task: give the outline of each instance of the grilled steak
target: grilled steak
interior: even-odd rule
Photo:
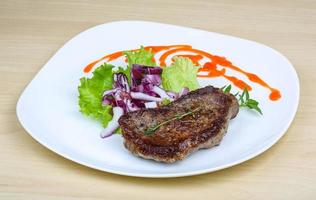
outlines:
[[[157,108],[145,109],[127,113],[119,118],[119,123],[123,133],[125,147],[137,156],[162,162],[171,163],[181,160],[193,152],[203,148],[210,148],[220,143],[227,130],[229,120],[233,118],[237,115],[239,107],[237,100],[233,95],[224,93],[220,89],[208,86],[203,88],[193,91],[188,94],[165,106]],[[164,123],[152,132],[147,132],[161,123]]]

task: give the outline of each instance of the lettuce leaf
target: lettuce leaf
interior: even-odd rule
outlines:
[[[197,81],[197,72],[198,74],[199,67],[195,66],[190,59],[181,57],[175,57],[174,60],[174,64],[168,67],[163,68],[162,77],[162,84],[164,89],[167,90],[175,92],[179,92],[185,87],[187,87],[191,90],[189,91],[194,90],[199,88],[199,85]]]
[[[150,51],[146,51],[142,45],[141,48],[137,51],[125,51],[124,54],[126,57],[128,61],[128,67],[130,67],[131,68],[133,64],[137,64],[149,66],[155,66],[156,64],[154,61],[154,54]]]
[[[104,91],[112,88],[113,79],[113,75],[112,70],[113,66],[105,63],[99,67],[94,70],[92,78],[86,78],[84,77],[80,79],[80,85],[78,86],[79,96],[79,102],[80,110],[83,114],[91,117],[101,122],[104,127],[106,127],[108,123],[112,118],[112,114],[111,113],[112,107],[108,105],[103,107],[102,102],[102,96]]]

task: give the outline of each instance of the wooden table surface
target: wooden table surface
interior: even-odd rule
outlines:
[[[199,198],[220,199],[316,199],[316,91],[315,87],[316,75],[316,1],[290,1],[251,1],[219,0],[169,1],[165,0],[153,1],[50,1],[13,1],[0,0],[0,7],[0,199],[82,199],[195,199]],[[190,177],[167,179],[153,179],[126,177],[102,172],[85,167],[65,159],[50,151],[31,138],[19,123],[16,116],[16,103],[21,92],[37,72],[56,51],[68,40],[81,31],[102,23],[118,20],[130,20],[133,19],[154,21],[193,27],[254,40],[268,45],[278,50],[288,57],[295,67],[299,75],[301,87],[300,104],[295,120],[283,138],[269,150],[257,157],[239,165],[213,173]]]

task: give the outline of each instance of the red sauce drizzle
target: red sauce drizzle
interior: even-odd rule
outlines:
[[[162,51],[164,51],[159,58],[160,66],[166,66],[166,61],[169,56],[176,53],[181,52],[187,52],[192,54],[175,55],[178,56],[185,57],[191,59],[194,64],[201,67],[200,61],[204,58],[208,59],[209,61],[205,63],[200,69],[199,72],[208,73],[204,75],[199,74],[198,77],[214,78],[215,77],[223,77],[233,83],[237,87],[241,89],[247,88],[249,91],[253,89],[250,85],[234,76],[227,76],[225,67],[233,70],[242,74],[247,77],[250,81],[258,84],[270,90],[269,98],[274,101],[278,100],[282,97],[280,91],[275,88],[273,88],[255,74],[247,72],[238,67],[234,65],[228,60],[224,57],[213,55],[207,52],[197,49],[192,48],[192,46],[188,45],[171,45],[167,46],[146,46],[144,50],[151,50],[152,53],[156,54]],[[84,72],[86,73],[90,72],[95,65],[99,62],[103,60],[108,62],[119,58],[123,56],[123,51],[120,51],[107,55],[91,63],[84,68]],[[219,71],[218,65],[222,66],[224,68]],[[136,51],[140,49],[134,49],[131,51]]]

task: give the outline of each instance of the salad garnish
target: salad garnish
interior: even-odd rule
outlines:
[[[119,126],[117,121],[122,114],[144,108],[153,108],[158,106],[165,105],[188,93],[189,89],[194,89],[198,87],[196,79],[196,71],[198,67],[193,66],[188,59],[181,61],[184,63],[188,63],[182,71],[177,75],[181,78],[175,78],[175,81],[165,75],[165,80],[169,82],[167,88],[178,88],[174,91],[163,87],[162,75],[164,70],[170,70],[167,68],[164,69],[155,65],[153,53],[146,51],[143,47],[138,51],[128,51],[124,53],[128,62],[128,66],[115,68],[115,66],[106,63],[95,69],[91,78],[81,78],[79,88],[79,100],[80,112],[97,120],[106,128],[101,134],[102,137],[109,137]],[[194,75],[188,76],[178,75],[182,73],[191,74],[190,69]],[[176,69],[180,69],[180,66],[174,65],[171,70]],[[184,77],[190,77],[187,79],[179,80]],[[181,60],[180,58],[176,64]]]
[[[102,138],[108,137],[115,132],[120,132],[118,120],[124,113],[135,111],[144,108],[153,108],[165,105],[177,99],[191,91],[200,88],[199,84],[197,80],[198,73],[201,68],[193,63],[189,58],[189,54],[184,57],[173,57],[173,63],[169,66],[163,67],[157,66],[152,49],[139,48],[141,49],[123,52],[119,54],[125,55],[128,64],[124,67],[120,66],[116,67],[110,64],[105,63],[94,70],[91,78],[81,78],[78,88],[79,94],[79,104],[80,110],[83,114],[91,117],[100,122],[105,129],[101,133]],[[258,105],[258,102],[250,98],[246,87],[242,94],[238,96],[239,98],[240,107],[246,107],[257,111],[262,114],[261,110]],[[197,111],[193,110],[180,116],[176,116],[171,120],[184,117]],[[147,130],[147,133],[157,130],[162,125],[158,125]],[[222,91],[230,92],[231,84]]]

